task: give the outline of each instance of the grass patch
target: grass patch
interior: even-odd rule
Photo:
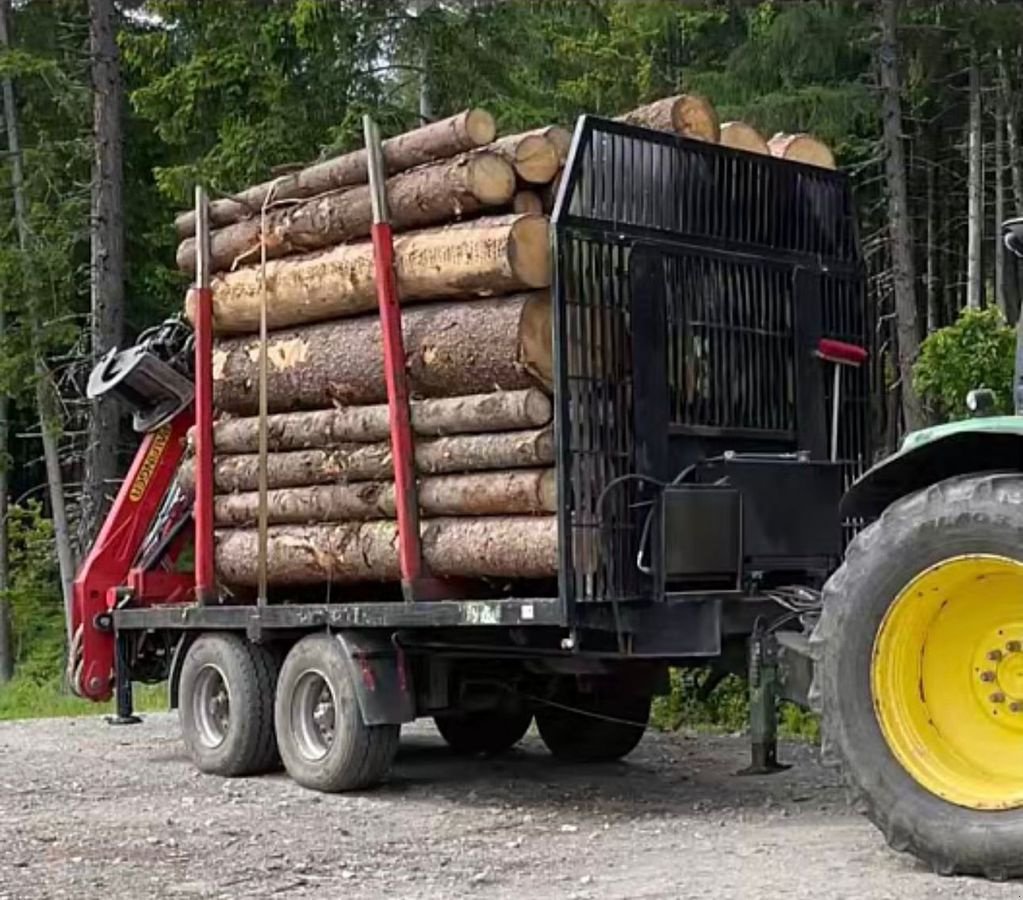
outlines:
[[[58,680],[40,681],[23,677],[17,677],[7,684],[0,686],[0,721],[9,720],[54,717],[87,716],[114,712],[114,702],[98,703],[84,700],[62,690]],[[166,685],[135,685],[134,698],[136,711],[162,711],[167,709]]]
[[[682,728],[715,733],[734,733],[747,731],[749,710],[747,685],[746,680],[732,674],[702,697],[709,671],[704,669],[672,669],[670,673],[670,694],[655,699],[651,715],[651,725],[661,731],[674,731]],[[815,742],[819,740],[819,723],[816,715],[789,702],[783,702],[779,704],[778,731],[781,737],[800,739]]]

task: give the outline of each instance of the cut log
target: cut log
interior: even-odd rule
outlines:
[[[415,306],[402,313],[409,390],[417,397],[441,397],[552,385],[552,335],[550,302],[548,292],[532,292],[489,300]],[[268,409],[275,412],[386,402],[379,318],[372,315],[321,323],[273,333],[268,340]],[[249,416],[257,411],[258,340],[233,338],[216,341],[213,355],[214,403],[219,411]]]
[[[508,162],[521,180],[533,184],[543,184],[549,181],[556,173],[561,164],[558,147],[540,130],[501,137],[483,149],[499,156]]]
[[[552,429],[545,429],[477,435],[462,435],[418,440],[415,447],[416,468],[422,474],[445,474],[549,466],[554,460]],[[278,452],[267,455],[267,479],[269,488],[287,488],[344,482],[390,479],[393,475],[390,442],[344,444],[329,448]],[[258,454],[240,454],[216,457],[214,464],[214,482],[217,492],[224,493],[258,490]],[[189,458],[181,467],[180,482],[184,490],[191,493],[194,485],[194,462]]]
[[[544,210],[543,202],[539,194],[530,190],[519,190],[514,196],[512,204],[512,209],[515,214],[542,214]]]
[[[720,134],[720,143],[725,146],[770,156],[770,150],[767,142],[759,132],[752,125],[739,121],[730,121],[721,125]]]
[[[621,121],[654,129],[673,132],[686,137],[698,139],[714,143],[718,142],[720,135],[720,128],[717,113],[709,100],[697,94],[684,94],[659,100],[630,111],[618,117]]]
[[[541,188],[541,196],[543,207],[543,211],[548,215],[552,214],[556,202],[562,179],[564,175],[564,169],[560,169],[553,179],[546,185]]]
[[[767,142],[771,153],[776,157],[834,170],[836,165],[833,153],[827,145],[808,134],[803,133],[789,134],[778,132]]]
[[[423,556],[432,574],[443,577],[491,578],[548,578],[557,574],[557,521],[555,516],[500,517],[444,518],[423,521],[421,534]],[[267,574],[270,585],[279,587],[364,581],[391,581],[399,579],[396,523],[387,520],[326,525],[281,525],[268,528]],[[257,585],[258,531],[254,529],[228,529],[216,531],[216,561],[219,578],[230,585],[253,586]]]
[[[550,283],[548,221],[540,215],[508,216],[475,220],[398,236],[394,243],[395,269],[402,303],[430,300],[492,295],[545,287]],[[268,328],[273,329],[356,314],[377,308],[372,245],[368,241],[269,262],[266,269],[268,300]],[[219,333],[257,332],[263,287],[260,267],[252,266],[219,276],[213,280],[213,323]],[[186,300],[187,317],[194,322],[194,294],[190,291]]]
[[[515,191],[515,172],[496,152],[475,152],[423,166],[387,179],[387,195],[392,226],[398,231],[435,225],[509,203]],[[369,235],[372,216],[369,186],[364,185],[326,194],[299,202],[287,208],[276,208],[267,215],[267,258],[274,258],[327,247]],[[259,218],[241,221],[213,232],[211,236],[211,271],[221,271],[259,258],[261,224]],[[195,262],[195,238],[188,238],[178,246],[177,262],[182,271],[193,272]]]
[[[572,139],[572,133],[567,129],[560,126],[553,125],[535,129],[529,133],[534,134],[538,134],[547,138],[555,147],[558,154],[559,164],[563,166],[567,160],[570,151]]]
[[[425,517],[456,516],[548,514],[556,511],[555,473],[553,469],[533,469],[529,470],[440,476],[421,479],[418,488],[420,510]],[[396,515],[394,486],[392,482],[369,481],[347,484],[318,485],[267,491],[268,520],[270,524],[304,524],[390,518]],[[252,527],[258,522],[259,494],[255,491],[217,496],[215,500],[215,524],[219,527]]]
[[[486,110],[470,109],[443,120],[431,123],[384,141],[382,145],[384,160],[390,175],[440,159],[448,158],[491,142],[497,133],[493,118]],[[313,164],[277,181],[274,190],[274,200],[306,198],[347,186],[366,183],[368,179],[365,149],[356,151]],[[235,197],[213,201],[209,206],[210,226],[221,227],[249,217],[257,217],[274,182],[268,181],[240,191]],[[175,225],[181,239],[195,234],[195,212],[189,211],[176,216]]]
[[[552,408],[550,399],[538,388],[467,396],[414,401],[411,405],[411,423],[416,434],[425,436],[512,431],[542,426],[551,422]],[[270,415],[267,420],[268,449],[278,451],[324,448],[343,443],[384,441],[389,439],[389,416],[386,404]],[[217,422],[214,427],[214,450],[220,454],[255,453],[258,449],[259,417],[247,417]]]

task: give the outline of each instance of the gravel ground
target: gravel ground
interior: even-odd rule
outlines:
[[[152,715],[139,727],[112,729],[100,719],[53,720],[0,724],[0,899],[44,898],[281,897],[453,898],[815,898],[1020,898],[1021,885],[935,877],[907,857],[892,854],[870,825],[849,810],[833,775],[819,766],[810,747],[786,745],[781,754],[796,765],[785,773],[768,777],[735,777],[745,760],[746,746],[739,738],[649,734],[627,763],[584,767],[554,763],[532,734],[512,754],[493,760],[458,760],[449,754],[433,729],[421,724],[407,730],[391,780],[375,792],[325,797],[298,788],[283,775],[228,781],[195,773],[183,752],[174,715]]]

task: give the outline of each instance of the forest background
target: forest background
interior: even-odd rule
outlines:
[[[278,168],[358,147],[362,114],[371,111],[388,134],[476,105],[493,112],[503,133],[552,122],[571,126],[581,112],[613,115],[648,100],[682,91],[706,94],[724,119],[744,119],[766,133],[807,130],[831,145],[854,186],[876,335],[872,356],[874,429],[878,448],[891,451],[907,429],[965,414],[964,393],[974,386],[994,389],[1001,410],[1010,411],[1015,310],[1000,250],[1000,221],[1023,214],[1023,3],[986,0],[842,2],[607,0],[0,0],[0,104],[0,562],[0,717],[81,709],[61,692],[66,576],[91,540],[134,448],[135,436],[114,407],[84,401],[84,383],[95,360],[181,308],[186,281],[174,266],[173,213],[189,205],[196,180],[221,193],[264,179]],[[701,716],[731,721],[737,708],[731,697]]]

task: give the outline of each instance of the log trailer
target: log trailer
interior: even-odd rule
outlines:
[[[533,722],[553,755],[579,761],[614,760],[629,754],[644,733],[653,696],[667,689],[668,666],[709,666],[712,673],[749,672],[753,772],[775,770],[775,699],[820,703],[826,740],[890,842],[943,870],[1015,875],[1023,865],[1012,852],[1023,835],[1023,618],[1017,613],[1023,568],[1023,483],[1009,475],[966,475],[977,467],[1018,470],[1023,454],[1023,419],[991,419],[908,439],[902,452],[857,481],[871,461],[869,348],[872,332],[850,185],[841,173],[585,115],[578,122],[552,220],[554,389],[559,569],[556,580],[506,585],[434,579],[422,562],[401,331],[377,154],[368,128],[375,211],[374,239],[399,523],[400,587],[240,599],[217,584],[212,506],[212,338],[205,201],[199,192],[195,331],[171,322],[96,367],[90,392],[123,397],[133,410],[143,443],[73,588],[71,681],[81,695],[100,702],[116,695],[116,722],[133,722],[131,683],[167,681],[189,753],[201,771],[227,776],[258,774],[281,765],[303,786],[325,791],[359,790],[385,777],[404,723],[429,716],[455,751],[496,753],[515,745]],[[195,497],[182,490],[176,475],[194,424]]]

